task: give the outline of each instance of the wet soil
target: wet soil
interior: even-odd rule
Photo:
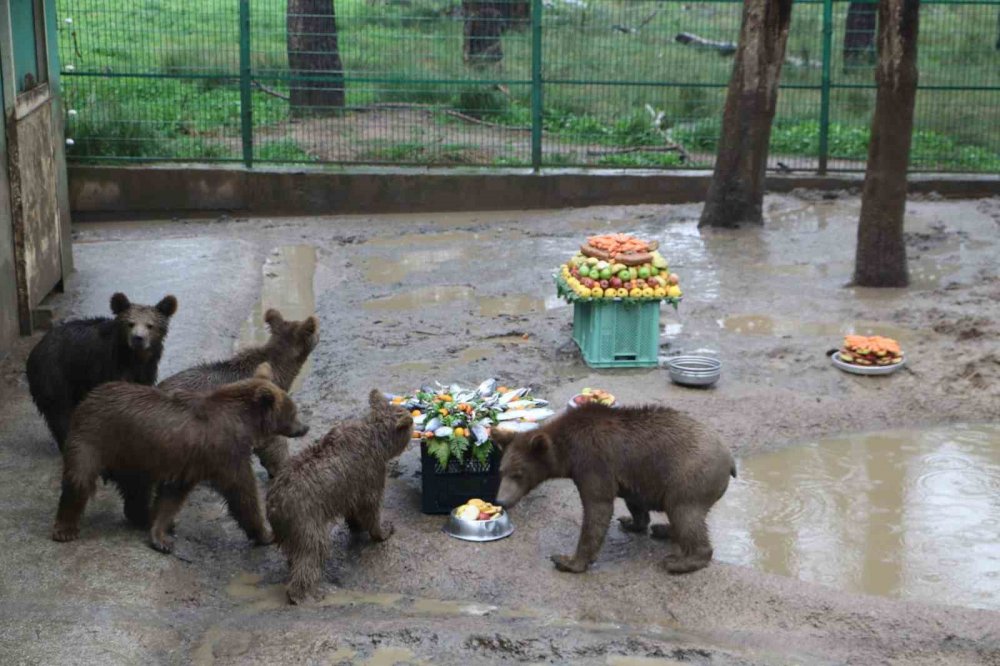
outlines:
[[[554,571],[547,556],[573,550],[580,524],[579,498],[568,481],[545,483],[516,508],[514,536],[489,545],[458,542],[441,533],[443,517],[420,514],[419,452],[405,452],[387,485],[385,514],[397,530],[383,545],[352,540],[342,527],[333,528],[328,595],[310,607],[286,608],[280,598],[286,568],[276,548],[250,546],[213,493],[199,488],[179,518],[175,556],[159,555],[123,523],[120,501],[109,488],[98,488],[77,542],[59,545],[48,538],[58,493],[61,462],[27,396],[22,363],[38,336],[21,341],[0,367],[0,529],[6,537],[0,560],[0,658],[3,662],[324,663],[788,663],[999,663],[1000,613],[948,587],[970,557],[960,540],[937,560],[941,582],[925,595],[873,596],[886,591],[758,562],[745,536],[762,514],[792,531],[802,518],[777,512],[762,493],[770,454],[791,470],[808,466],[808,450],[820,438],[847,433],[1000,422],[1000,279],[997,274],[1000,201],[912,201],[906,211],[913,287],[904,290],[848,288],[859,202],[849,195],[833,200],[803,193],[767,198],[765,228],[699,232],[697,206],[644,206],[537,212],[196,220],[78,225],[75,230],[77,274],[54,304],[62,318],[104,313],[111,293],[123,289],[136,302],[154,302],[168,292],[180,298],[161,366],[162,377],[205,359],[227,356],[240,341],[256,336],[258,313],[270,306],[316,308],[322,339],[294,395],[318,437],[336,421],[359,414],[371,387],[399,393],[430,381],[475,383],[491,375],[562,404],[585,385],[608,389],[624,402],[656,401],[686,410],[720,431],[747,470],[722,501],[712,524],[718,558],[707,570],[673,578],[658,569],[664,544],[612,528],[593,570],[579,577]],[[699,391],[671,385],[662,369],[595,371],[583,364],[570,341],[572,310],[555,299],[550,275],[589,232],[630,231],[658,239],[686,294],[680,310],[663,309],[661,354],[712,351],[723,360],[723,378],[714,388]],[[837,371],[826,356],[846,331],[870,331],[899,336],[907,353],[907,366],[889,377],[862,378]],[[843,548],[852,548],[850,516],[891,524],[873,480],[848,507]],[[856,461],[834,445],[832,466],[882,463]],[[799,497],[792,483],[776,506]],[[926,550],[905,540],[900,552]]]

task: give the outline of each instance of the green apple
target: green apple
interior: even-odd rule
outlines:
[[[598,272],[602,280],[609,280],[612,276],[612,272],[610,267],[606,266]]]
[[[657,276],[659,272],[659,269],[655,266],[651,265],[649,271],[650,269],[650,275],[653,276]]]
[[[590,277],[590,267],[586,264],[584,264],[579,267],[579,272],[582,277]]]
[[[630,271],[627,268],[622,270],[618,274],[619,278],[624,281],[628,281],[632,279]]]
[[[649,267],[642,265],[638,270],[638,277],[644,279],[648,278],[651,275]]]
[[[597,264],[599,260],[595,257],[589,257],[586,259],[586,263],[591,266],[593,266]]]

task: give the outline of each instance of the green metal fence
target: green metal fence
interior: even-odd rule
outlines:
[[[79,162],[200,162],[508,166],[561,167],[711,168],[742,7],[740,0],[204,0],[58,0],[69,159]],[[813,172],[864,170],[874,93],[874,1],[800,0],[795,5],[771,146],[770,167]],[[923,0],[919,52],[920,81],[911,169],[1000,173],[1000,0]]]

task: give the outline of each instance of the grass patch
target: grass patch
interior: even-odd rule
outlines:
[[[57,0],[61,61],[78,73],[140,74],[144,77],[63,76],[67,106],[78,111],[72,157],[90,157],[239,158],[239,3],[216,0],[194,3],[177,0]],[[685,30],[709,39],[733,41],[738,37],[741,2],[682,2],[678,0],[601,0],[580,5],[562,2],[546,3],[543,23],[544,139],[581,144],[568,154],[580,156],[587,145],[623,147],[663,144],[665,128],[690,151],[714,152],[732,60],[677,44],[672,36]],[[471,67],[462,60],[463,21],[456,11],[458,0],[336,0],[340,48],[347,75],[347,105],[382,103],[426,104],[459,110],[481,120],[521,127],[531,124],[531,31],[511,29],[502,36],[504,60],[488,67]],[[992,91],[923,90],[918,94],[913,163],[917,168],[995,171],[1000,155],[1000,93]],[[919,62],[921,86],[1000,86],[996,49],[996,5],[944,4],[922,6]],[[771,148],[784,155],[815,159],[819,144],[819,92],[823,69],[815,66],[822,51],[822,3],[795,3],[787,51],[806,65],[783,67],[783,83],[811,89],[782,89]],[[351,154],[361,160],[418,162],[440,160],[523,163],[488,152],[504,140],[480,127],[484,147],[425,145],[405,132],[398,138],[389,113],[377,146],[359,136]],[[256,79],[278,94],[286,94],[285,1],[261,0],[251,6],[251,57]],[[834,88],[831,94],[830,157],[864,161],[875,91],[867,88]],[[834,3],[833,80],[837,85],[868,86],[873,80],[872,66],[843,63],[841,49],[848,2]],[[253,119],[255,128],[277,127],[289,120],[288,101],[255,89]],[[673,154],[628,153],[589,160],[596,164],[609,157],[625,166],[672,166]],[[275,143],[275,160],[302,156],[291,142]],[[653,127],[646,105],[664,114],[661,125]],[[630,85],[631,81],[678,85]],[[437,122],[462,122],[437,115]],[[610,26],[638,28],[623,32]],[[60,20],[72,16],[72,27]]]

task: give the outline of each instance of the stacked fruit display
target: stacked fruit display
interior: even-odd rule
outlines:
[[[862,366],[886,366],[900,363],[904,358],[898,342],[894,339],[878,336],[847,335],[839,353],[839,358],[844,362]]]
[[[630,300],[666,300],[676,305],[682,296],[678,275],[670,273],[668,264],[658,250],[657,242],[647,242],[625,233],[589,237],[578,253],[560,267],[556,280],[562,295],[570,301],[611,299]]]
[[[410,410],[414,420],[414,438],[422,440],[428,453],[435,458],[443,469],[447,469],[450,461],[457,460],[463,465],[473,461],[486,465],[493,448],[489,430],[500,424],[509,429],[530,429],[554,414],[547,401],[533,397],[528,387],[510,388],[498,385],[496,379],[487,379],[473,390],[456,385],[449,386],[425,387],[408,396],[389,396],[393,404],[401,405]]]

